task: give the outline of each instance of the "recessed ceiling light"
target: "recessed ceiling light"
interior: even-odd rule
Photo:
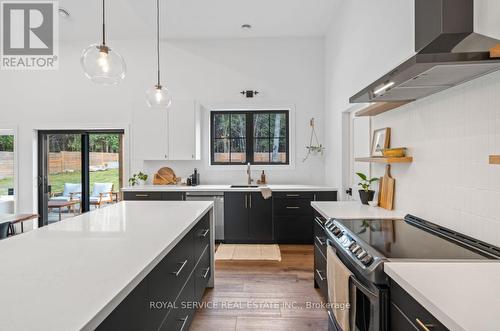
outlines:
[[[70,12],[66,9],[62,7],[59,7],[58,12],[60,16],[60,17],[65,18],[70,18]]]
[[[252,29],[252,25],[248,24],[244,24],[240,26],[242,27],[240,28],[245,29]]]

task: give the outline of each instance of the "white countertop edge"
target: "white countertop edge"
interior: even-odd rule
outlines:
[[[334,218],[347,220],[350,219],[354,220],[359,219],[379,219],[402,220],[407,215],[399,211],[388,210],[378,207],[374,207],[363,205],[358,201],[314,201],[310,204],[319,214],[327,219]]]
[[[149,185],[129,186],[121,188],[121,192],[171,192],[169,191],[177,192],[222,192],[258,192],[263,188],[268,188],[275,192],[292,191],[302,192],[327,191],[338,191],[338,189],[333,187],[309,185],[281,185],[277,184],[275,185],[269,184],[271,185],[260,186],[256,188],[247,188],[243,187],[237,188],[233,188],[229,185],[201,185],[195,186],[173,185]]]
[[[411,296],[437,319],[449,329],[455,331],[468,331],[459,325],[438,306],[428,299],[424,294],[419,291],[406,280],[402,277],[394,270],[391,267],[391,263],[384,263],[384,272],[397,283]]]
[[[158,264],[181,240],[214,206],[214,202],[209,202],[207,206],[200,215],[189,224],[179,235],[174,241],[170,242],[160,254],[156,257],[124,288],[120,291],[103,307],[102,307],[92,319],[79,329],[82,330],[95,330],[109,315],[126,297]]]

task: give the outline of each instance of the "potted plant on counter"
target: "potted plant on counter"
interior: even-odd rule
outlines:
[[[137,173],[139,174],[132,174],[134,175],[130,178],[129,179],[129,183],[131,186],[140,185],[144,184],[148,178],[148,175],[145,174],[141,172]]]
[[[362,173],[356,173],[356,174],[361,180],[358,184],[358,186],[361,186],[362,190],[359,190],[360,199],[363,204],[368,205],[368,202],[373,200],[375,192],[376,191],[374,191],[370,189],[373,182],[375,182],[379,180],[378,178],[372,178],[368,179],[366,175]]]

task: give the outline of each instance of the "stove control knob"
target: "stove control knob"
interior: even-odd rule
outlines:
[[[356,254],[357,251],[360,250],[361,247],[356,243],[354,241],[349,248],[349,249],[352,253]]]
[[[367,266],[368,265],[373,261],[373,257],[370,255],[366,255],[365,257],[361,259],[361,261],[363,264]]]
[[[332,232],[333,232],[333,233],[336,237],[340,237],[342,234],[342,232],[340,228],[336,227],[335,227]]]
[[[364,250],[362,248],[360,252],[356,254],[357,258],[361,260],[362,259],[366,256],[367,256],[367,252]]]

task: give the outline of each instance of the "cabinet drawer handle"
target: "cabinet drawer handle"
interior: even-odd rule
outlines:
[[[322,272],[318,269],[316,269],[316,272],[322,282],[323,281],[327,279],[324,277],[323,278]]]
[[[322,245],[320,246],[325,246],[326,244],[326,240],[322,239],[318,236],[316,236],[316,240]]]
[[[200,236],[201,238],[205,238],[209,232],[209,229],[205,229],[201,235]]]
[[[172,272],[177,278],[185,266],[187,264],[188,260],[185,260],[180,267],[176,272]]]
[[[182,321],[183,321],[181,328],[180,327],[179,331],[183,331],[189,318],[189,315],[188,315],[185,317],[177,320]]]
[[[286,194],[287,197],[300,197],[300,195],[298,194]]]
[[[416,322],[423,331],[431,331],[429,330],[435,327],[435,325],[431,324],[426,324],[422,322],[419,318],[416,318]]]
[[[245,207],[247,210],[248,206],[248,195],[245,194]]]
[[[205,280],[206,279],[210,271],[210,267],[208,267],[205,272],[202,276]]]
[[[287,206],[286,209],[300,209],[300,207],[294,206]]]
[[[252,195],[249,194],[249,208],[252,208]]]
[[[135,197],[149,197],[149,194],[135,194]]]

